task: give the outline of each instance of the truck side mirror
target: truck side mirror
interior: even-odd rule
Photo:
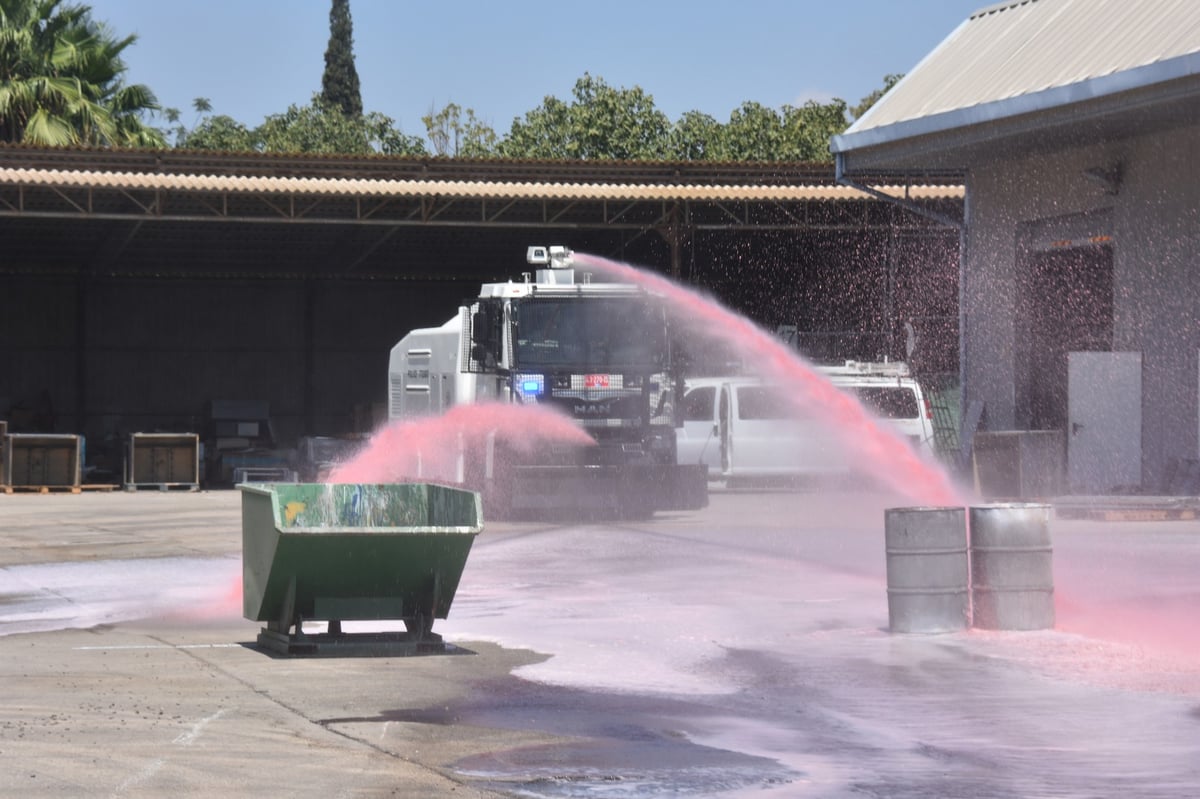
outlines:
[[[481,303],[477,310],[473,312],[471,322],[471,339],[473,343],[480,344],[493,351],[498,349],[500,338],[500,318],[501,308],[492,302]]]
[[[487,311],[487,306],[484,306],[472,313],[471,334],[471,340],[477,347],[487,342],[490,338],[489,329],[490,315]]]
[[[472,361],[473,360],[486,366],[494,365],[489,360],[490,353],[485,346],[479,343],[474,343],[470,349]]]

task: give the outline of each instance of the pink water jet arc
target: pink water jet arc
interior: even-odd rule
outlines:
[[[812,415],[827,422],[837,435],[843,450],[851,455],[857,469],[920,504],[941,505],[962,504],[959,493],[948,475],[936,464],[923,459],[902,436],[883,425],[853,397],[841,391],[783,343],[747,319],[662,276],[597,256],[575,253],[576,263],[620,282],[634,283],[662,296],[677,310],[676,316],[687,328],[686,333],[734,347],[752,373],[786,388],[797,413]]]
[[[411,420],[394,421],[376,432],[367,444],[355,457],[330,471],[329,483],[391,483],[417,480],[431,482],[458,482],[463,468],[477,468],[482,461],[481,452],[492,436],[509,451],[525,455],[544,445],[589,446],[596,442],[569,418],[555,411],[536,406],[493,403],[456,405],[440,415]]]

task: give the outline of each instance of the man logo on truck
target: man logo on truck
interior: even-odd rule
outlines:
[[[608,417],[612,412],[612,402],[588,402],[574,405],[574,414],[579,417]]]

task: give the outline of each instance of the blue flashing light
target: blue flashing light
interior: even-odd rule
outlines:
[[[520,375],[517,383],[520,395],[530,397],[537,397],[544,393],[545,387],[545,379],[543,375]]]

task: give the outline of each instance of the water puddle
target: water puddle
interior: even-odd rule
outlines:
[[[562,743],[503,750],[467,758],[453,765],[457,772],[483,788],[535,797],[611,797],[708,796],[744,790],[761,797],[765,789],[792,784],[805,775],[773,758],[702,744],[683,731],[711,714],[711,708],[697,703],[635,695],[612,694],[543,685],[509,678],[487,686],[465,702],[444,709],[440,714],[448,722],[533,731],[565,737]],[[414,717],[401,711],[392,720],[430,721],[427,713]]]

